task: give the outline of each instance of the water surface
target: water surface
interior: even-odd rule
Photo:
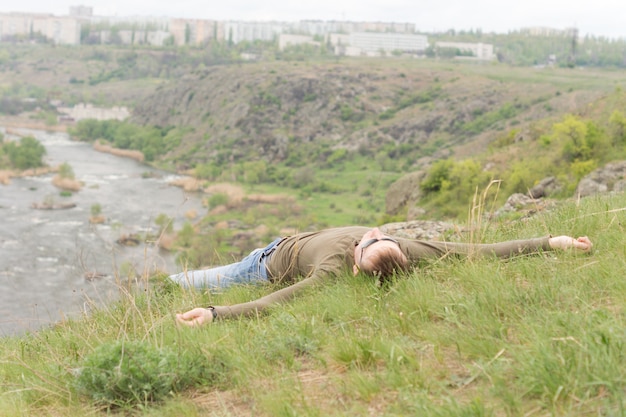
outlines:
[[[147,232],[158,232],[155,220],[159,214],[164,214],[174,219],[174,228],[179,229],[186,220],[185,214],[194,211],[201,215],[205,212],[199,196],[167,184],[174,176],[132,160],[94,151],[91,145],[70,140],[67,134],[22,129],[19,133],[33,135],[47,148],[46,162],[53,166],[66,162],[73,168],[76,178],[84,183],[83,189],[69,197],[60,197],[60,190],[51,184],[52,174],[35,177],[14,178],[9,185],[0,185],[0,335],[14,334],[36,329],[67,316],[82,314],[91,302],[106,303],[117,297],[119,279],[127,281],[129,269],[141,274],[147,270],[178,271],[172,254],[158,249],[154,242],[142,242],[136,247],[121,246],[116,241],[122,236],[134,234],[145,236]],[[31,204],[52,200],[56,203],[75,203],[77,207],[61,210],[35,210]],[[97,225],[90,224],[91,206],[100,204],[106,223]],[[89,273],[96,273],[99,278],[88,279]]]

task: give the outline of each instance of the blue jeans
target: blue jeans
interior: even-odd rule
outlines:
[[[241,261],[227,265],[201,270],[186,271],[169,276],[173,281],[186,288],[194,287],[200,289],[209,289],[213,290],[226,288],[234,284],[242,284],[268,282],[268,277],[265,262],[283,238],[278,238],[264,248],[258,248],[253,251]]]

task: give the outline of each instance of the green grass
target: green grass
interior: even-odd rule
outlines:
[[[134,408],[121,408],[127,414],[158,416],[200,415],[241,416],[343,416],[347,415],[426,416],[623,415],[626,384],[626,296],[624,227],[626,196],[622,194],[564,203],[560,208],[525,221],[489,225],[474,239],[488,242],[553,234],[589,235],[595,245],[592,255],[552,252],[510,260],[480,259],[463,261],[447,260],[433,262],[381,289],[360,277],[347,276],[299,295],[295,300],[257,317],[216,323],[200,329],[178,328],[172,314],[199,305],[236,303],[253,299],[274,290],[270,287],[237,287],[218,295],[184,291],[155,277],[144,289],[120,290],[120,301],[38,332],[0,340],[0,410],[7,416],[36,415],[73,416],[96,415],[107,411],[77,389],[75,372],[99,346],[125,341],[178,353],[181,358],[194,354],[219,359],[223,375],[210,380],[199,380],[193,387],[174,391],[158,403],[145,402]]]
[[[327,168],[323,169],[315,168],[314,184],[326,183],[330,191],[307,191],[306,187],[292,188],[265,183],[257,184],[237,184],[244,187],[246,194],[288,195],[295,199],[295,205],[299,210],[283,205],[279,208],[272,205],[267,206],[257,205],[240,209],[236,207],[221,215],[212,215],[210,221],[230,220],[234,217],[243,218],[245,223],[250,219],[254,219],[250,227],[262,223],[277,229],[284,226],[305,230],[311,228],[334,227],[357,224],[369,226],[379,225],[383,212],[387,192],[390,185],[400,177],[400,173],[382,171],[377,163],[366,158],[358,156],[343,162],[340,167]],[[267,212],[280,210],[280,215],[267,215]]]

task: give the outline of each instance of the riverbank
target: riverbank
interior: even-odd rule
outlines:
[[[28,129],[52,132],[61,132],[66,133],[69,125],[65,124],[48,125],[43,121],[31,118],[27,115],[12,116],[2,115],[0,118],[0,126],[4,126],[9,134],[19,134],[10,130],[13,129]]]
[[[42,167],[24,170],[20,171],[14,170],[0,170],[0,185],[8,185],[11,181],[11,179],[16,178],[30,177],[37,176],[46,175],[50,173],[55,173],[59,171],[59,166],[49,167]]]

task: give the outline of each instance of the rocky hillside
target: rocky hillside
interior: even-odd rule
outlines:
[[[355,60],[338,62],[312,63],[275,62],[212,67],[190,73],[178,80],[163,84],[134,108],[133,121],[142,124],[191,127],[180,147],[170,153],[167,159],[186,161],[178,164],[181,169],[193,167],[197,163],[218,159],[234,161],[259,157],[269,161],[284,161],[299,144],[312,143],[351,150],[366,150],[373,154],[383,148],[388,152],[392,149],[413,156],[415,161],[428,156],[442,157],[454,153],[469,155],[483,150],[488,143],[514,126],[524,125],[550,116],[573,112],[600,96],[611,84],[610,79],[592,84],[584,80],[598,80],[595,74],[574,74],[565,70],[539,70],[410,60]]]

